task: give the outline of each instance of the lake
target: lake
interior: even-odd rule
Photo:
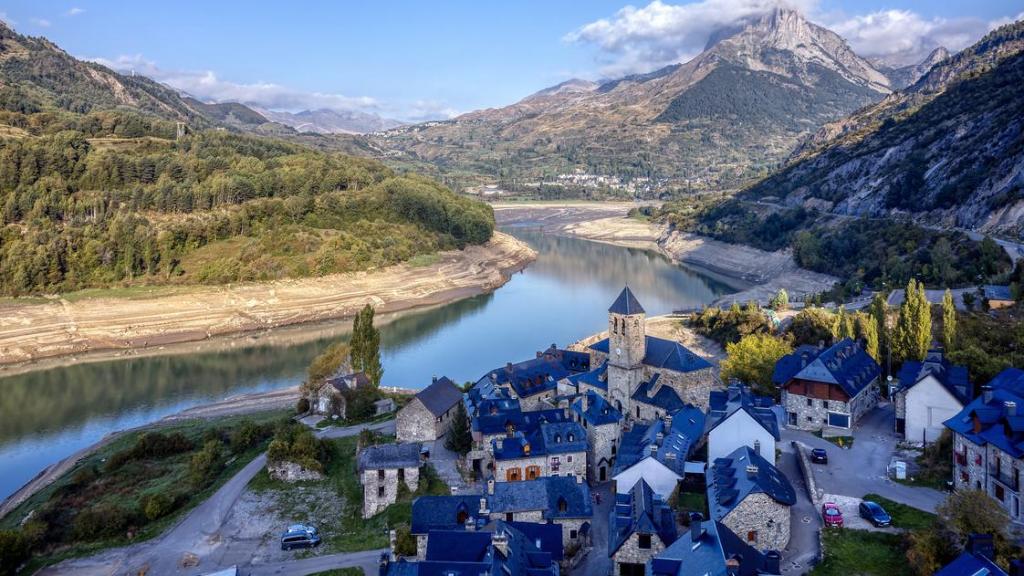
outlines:
[[[442,306],[397,314],[381,327],[384,372],[383,385],[416,389],[430,383],[432,376],[446,375],[458,382],[474,380],[507,362],[526,359],[553,343],[563,346],[606,328],[606,309],[627,282],[650,316],[705,304],[737,289],[695,270],[675,265],[661,254],[551,235],[527,227],[505,228],[538,250],[538,259],[499,290]],[[350,321],[338,321],[332,338],[302,339],[286,345],[257,344],[225,350],[86,363],[31,372],[0,379],[0,498],[6,497],[47,466],[95,442],[110,432],[144,424],[191,407],[241,393],[265,391],[299,384],[311,359],[336,338],[344,338]]]

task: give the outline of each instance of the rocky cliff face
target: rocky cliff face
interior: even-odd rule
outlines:
[[[393,156],[432,163],[447,171],[527,179],[582,167],[593,173],[686,180],[694,188],[729,187],[763,174],[767,167],[780,161],[802,137],[858,108],[881,99],[889,92],[889,79],[855,54],[838,35],[811,23],[793,10],[776,10],[718,37],[692,61],[600,83],[573,80],[541,91],[509,107],[472,112],[451,121],[403,127],[370,141]]]
[[[844,214],[876,216],[909,211],[928,223],[1018,234],[1024,230],[1024,31],[1024,21],[1000,28],[959,54],[942,60],[912,85],[838,123],[826,126],[798,151],[789,166],[746,191],[748,197],[774,196],[794,205],[809,205]]]

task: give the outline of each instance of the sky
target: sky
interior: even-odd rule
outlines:
[[[651,70],[696,56],[715,31],[732,28],[783,3],[841,34],[860,55],[904,63],[915,62],[940,43],[953,51],[966,47],[995,26],[1024,17],[1024,4],[1019,0],[712,0],[674,3],[660,0],[630,4],[621,0],[521,0],[501,2],[449,0],[440,2],[378,0],[371,2],[245,2],[176,0],[172,2],[143,2],[120,0],[6,0],[0,4],[0,18],[23,34],[47,37],[74,56],[143,74],[208,101],[239,101],[270,109],[294,111],[321,108],[364,111],[407,121],[446,118],[477,109],[507,105],[541,89],[575,77],[595,80]]]

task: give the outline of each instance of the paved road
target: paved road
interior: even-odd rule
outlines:
[[[253,556],[238,548],[244,548],[245,542],[235,542],[229,555],[224,553],[226,545],[219,532],[232,508],[250,481],[266,465],[266,454],[261,454],[242,469],[207,500],[192,510],[178,523],[161,536],[146,542],[122,548],[105,551],[91,557],[69,560],[43,570],[38,574],[49,575],[70,574],[88,576],[111,576],[124,573],[137,574],[145,569],[151,574],[170,574],[195,575],[229,567],[243,558]],[[319,433],[320,437],[335,438],[357,435],[364,427],[390,434],[394,432],[394,420],[381,423],[329,429]],[[320,557],[326,562],[351,560],[361,562],[365,552],[352,555],[344,554]],[[183,568],[179,565],[186,554],[196,554],[200,560],[199,567]],[[319,571],[324,568],[311,569],[307,572],[302,571],[305,564],[297,564],[295,568],[288,567],[287,573],[299,575]],[[252,552],[259,545],[259,541],[250,541]],[[309,566],[321,566],[310,558]]]
[[[608,530],[608,519],[615,498],[610,481],[592,487],[592,493],[600,494],[601,504],[594,504],[594,514],[591,524],[591,537],[592,547],[587,556],[581,563],[570,571],[570,575],[589,576],[603,576],[611,573],[612,564],[608,554],[609,535]]]
[[[344,554],[326,555],[279,563],[256,565],[243,569],[242,573],[248,576],[268,576],[284,574],[291,575],[298,575],[311,574],[338,568],[357,566],[362,568],[366,576],[372,576],[378,573],[380,555],[386,550],[380,549]]]
[[[791,509],[790,540],[783,553],[781,569],[784,575],[801,575],[807,573],[819,555],[819,546],[818,533],[821,528],[820,517],[816,507],[809,497],[804,479],[798,464],[798,455],[790,442],[785,441],[778,444],[781,453],[777,463],[779,468],[791,482],[797,494],[797,502]]]
[[[860,497],[867,493],[875,493],[922,510],[933,512],[945,498],[945,493],[933,489],[903,485],[889,479],[886,470],[898,440],[892,433],[893,411],[891,404],[885,404],[866,414],[854,429],[853,434],[855,440],[852,449],[840,449],[835,445],[810,433],[788,429],[782,429],[782,443],[788,445],[790,441],[797,440],[813,447],[825,448],[829,454],[829,465],[812,465],[818,486],[826,493]]]

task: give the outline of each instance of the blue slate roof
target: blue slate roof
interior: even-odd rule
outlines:
[[[619,411],[600,395],[592,391],[588,391],[579,399],[574,402],[571,409],[590,426],[598,426],[610,424],[617,424],[622,421],[623,415]],[[585,401],[587,408],[582,408]]]
[[[784,356],[777,361],[773,370],[772,381],[776,386],[782,386],[791,379],[812,360],[817,357],[820,351],[817,346],[809,345],[801,345],[795,349],[792,353]]]
[[[590,371],[590,356],[586,353],[559,349],[554,345],[543,352],[539,352],[536,358],[516,363],[509,363],[504,367],[492,370],[478,380],[474,387],[492,387],[510,385],[519,397],[527,397],[555,389],[558,381],[571,375]]]
[[[547,528],[542,525],[526,526],[526,523],[508,523],[498,520],[494,525],[494,532],[430,532],[425,561],[410,561],[402,560],[382,565],[380,572],[381,576],[470,576],[493,575],[518,576],[558,576],[558,564],[554,554],[561,554],[560,527]],[[507,541],[507,553],[503,552],[494,542],[499,535]],[[558,543],[553,540],[554,529],[559,531]],[[551,550],[540,549],[539,544]]]
[[[425,559],[431,561],[482,562],[487,559],[492,538],[491,533],[471,531],[431,531],[429,535]]]
[[[652,559],[647,568],[646,576],[756,576],[760,574],[769,574],[765,558],[759,551],[747,544],[725,525],[715,521],[693,522],[690,531],[684,534],[671,545]],[[733,558],[739,558],[739,568],[730,570],[725,563]]]
[[[433,380],[431,384],[416,394],[416,398],[435,416],[439,416],[443,414],[462,399],[463,394],[462,389],[455,385],[448,377],[442,377]]]
[[[731,453],[728,457],[716,459],[706,476],[708,502],[711,519],[720,521],[749,495],[753,493],[764,493],[780,504],[791,506],[796,503],[796,493],[784,474],[748,446],[743,446]],[[756,465],[756,471],[747,468]]]
[[[363,449],[358,456],[358,470],[375,469],[407,468],[420,466],[421,444],[417,442],[411,443],[370,445]]]
[[[957,366],[950,363],[939,350],[930,350],[924,361],[905,361],[897,375],[897,379],[900,384],[900,391],[908,390],[931,374],[942,386],[963,404],[969,402],[972,397],[967,368],[963,366]]]
[[[658,537],[666,547],[670,545],[677,539],[677,534],[673,510],[651,489],[651,487],[641,478],[627,493],[616,495],[615,506],[611,509],[608,527],[609,533],[609,556],[613,555],[626,540],[634,533],[647,534]]]
[[[484,494],[488,508],[491,512],[502,513],[541,510],[545,519],[550,520],[562,518],[590,518],[593,514],[590,486],[569,476],[550,476],[531,480],[515,482],[494,482],[493,493]]]
[[[479,510],[479,503],[480,495],[447,495],[443,496],[422,496],[415,499],[412,506],[411,534],[425,534],[433,530],[463,530],[465,525],[459,522],[460,513],[464,514],[467,519],[476,516]]]
[[[620,293],[608,310],[609,313],[613,313],[625,315],[644,314],[645,311],[627,285]]]
[[[614,477],[651,455],[681,477],[685,474],[685,462],[692,454],[702,435],[704,429],[705,417],[700,409],[690,405],[685,406],[671,415],[671,425],[666,428],[666,420],[659,420],[649,423],[634,424],[631,430],[622,435],[613,470]],[[658,438],[659,433],[662,438],[659,444]]]
[[[711,364],[707,361],[677,342],[646,335],[646,352],[642,363],[648,366],[680,372],[690,372],[703,369],[710,368]],[[609,353],[609,339],[606,338],[590,346],[590,349],[607,354]]]
[[[970,402],[955,416],[944,422],[946,427],[962,435],[972,442],[980,446],[992,444],[1015,458],[1024,457],[1024,396],[1022,389],[1024,373],[1017,369],[1011,368],[1002,372],[993,379],[988,386],[991,390],[987,401],[985,392]],[[1005,402],[1013,402],[1016,406],[1015,413],[1011,414]],[[974,429],[977,421],[977,433]]]
[[[535,539],[531,539],[511,524],[503,521],[497,521],[494,532],[506,534],[509,552],[506,556],[497,551],[494,552],[495,564],[492,574],[503,574],[509,576],[540,576],[545,575],[558,576],[560,568],[550,552],[545,552],[538,547]],[[545,539],[541,539],[541,544],[544,545]]]
[[[601,390],[607,391],[607,360],[599,366],[591,371],[573,375],[568,378],[569,382],[575,386],[578,391],[580,384],[585,384]]]
[[[983,555],[965,551],[952,562],[935,573],[934,576],[1007,576],[1007,573],[996,564]]]
[[[684,407],[685,403],[679,396],[677,392],[670,386],[661,386],[657,383],[660,378],[660,374],[655,373],[649,382],[642,382],[636,389],[631,396],[633,400],[659,408],[667,412],[673,412]]]
[[[564,549],[561,525],[552,523],[514,522],[505,523],[520,532],[541,551],[551,554],[552,560],[561,561],[564,555]]]
[[[500,460],[542,455],[579,452],[587,450],[587,439],[586,432],[579,423],[570,421],[541,423],[538,429],[528,435],[518,431],[514,433],[512,437],[492,440],[492,446],[495,459]]]
[[[880,373],[880,366],[863,349],[858,343],[848,337],[822,351],[795,374],[793,378],[836,385],[840,386],[851,399],[877,379]]]
[[[711,392],[709,396],[709,410],[707,420],[707,433],[734,414],[739,411],[744,411],[771,433],[777,442],[781,439],[777,418],[771,407],[774,402],[771,398],[754,395],[748,386],[737,384],[732,384],[725,390],[716,390]]]
[[[1014,300],[1010,287],[1005,285],[983,285],[983,292],[986,299],[991,300],[1001,300],[1010,301]]]
[[[502,413],[480,415],[472,420],[472,429],[486,435],[507,432],[507,428],[510,424],[513,430],[521,432],[528,437],[543,424],[570,421],[570,418],[563,409],[551,409],[522,412],[518,408]]]

